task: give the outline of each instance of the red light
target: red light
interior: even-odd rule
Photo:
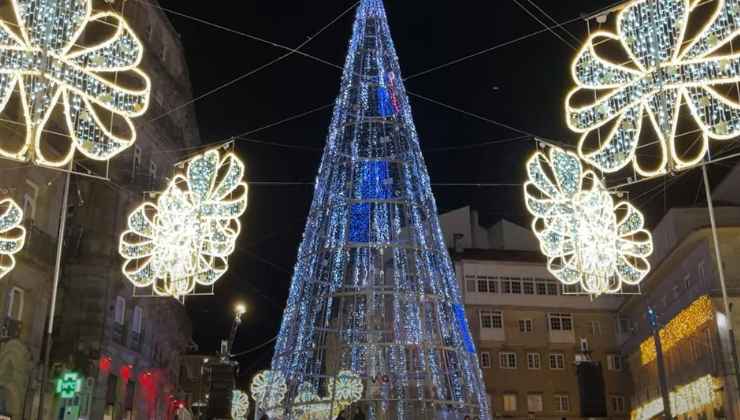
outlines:
[[[111,357],[107,356],[102,356],[99,362],[99,369],[103,372],[107,373],[110,371],[111,367],[112,361]]]
[[[132,376],[133,370],[133,366],[131,365],[125,365],[120,368],[120,376],[122,379],[124,383],[129,381],[129,380]]]

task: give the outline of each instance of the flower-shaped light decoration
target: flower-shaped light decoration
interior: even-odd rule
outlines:
[[[248,415],[249,407],[250,403],[248,394],[239,390],[234,390],[232,394],[231,413],[232,420],[246,420]]]
[[[149,105],[150,80],[138,67],[143,55],[143,45],[122,17],[112,12],[92,13],[92,0],[10,0],[18,25],[0,22],[0,111],[4,110],[14,91],[18,91],[27,129],[24,143],[19,147],[10,147],[6,144],[0,145],[0,155],[17,160],[33,160],[43,165],[60,166],[71,160],[76,149],[93,160],[108,160],[134,143],[136,135],[131,118],[142,115]],[[65,122],[72,144],[60,159],[46,154],[41,147],[47,123],[60,101],[63,106]],[[87,47],[79,45],[85,37],[80,35],[93,26],[113,27],[113,35],[99,44]],[[133,77],[141,87],[134,89],[124,88],[119,84],[124,75]],[[121,120],[121,129],[114,130],[111,124],[112,115]]]
[[[296,396],[294,400],[293,414],[293,418],[303,420],[324,419],[331,420],[337,418],[348,406],[361,399],[364,387],[361,378],[356,374],[348,370],[344,370],[339,372],[335,378],[328,378],[326,385],[328,396],[323,398],[317,394],[313,385],[307,382],[300,385]]]
[[[740,0],[717,0],[715,11],[710,20],[692,40],[685,39],[688,17],[701,15],[693,11],[704,3],[696,0],[636,0],[626,6],[617,16],[617,33],[601,31],[592,34],[578,54],[572,66],[572,74],[577,86],[566,98],[566,121],[571,130],[583,134],[578,147],[581,157],[604,172],[615,172],[632,162],[636,172],[645,177],[664,173],[670,168],[679,170],[695,164],[705,157],[710,139],[725,140],[740,135],[740,103],[717,92],[720,86],[740,81],[740,54],[728,54],[725,47],[740,33]],[[641,134],[648,124],[652,125],[657,141],[661,151],[658,164],[645,167],[637,161],[635,154]],[[685,102],[701,134],[701,147],[682,146],[676,133],[681,106]],[[616,63],[605,58],[596,48],[608,41],[618,41],[629,56],[628,63]],[[613,125],[597,147],[588,150],[583,146],[594,138],[595,131],[606,124]],[[576,99],[583,96],[589,97],[586,105],[576,104]]]
[[[15,266],[15,259],[14,255],[22,249],[25,241],[26,230],[21,224],[24,216],[23,211],[14,200],[7,198],[0,201],[0,209],[2,209],[2,213],[0,213],[0,279],[8,274]]]
[[[577,154],[553,147],[547,156],[539,151],[527,161],[528,180],[524,186],[526,207],[535,218],[532,227],[540,242],[542,252],[548,259],[548,270],[564,285],[580,285],[583,292],[594,295],[620,293],[623,284],[636,285],[646,276],[650,267],[646,257],[652,253],[652,237],[643,227],[644,221],[642,214],[626,201],[616,203],[593,171],[583,169]]]
[[[211,150],[194,158],[188,166],[186,176],[177,175],[158,199],[157,204],[146,202],[133,211],[128,218],[128,230],[122,234],[118,250],[126,260],[123,265],[123,274],[137,287],[152,287],[155,293],[162,296],[182,297],[192,292],[197,285],[211,286],[228,270],[227,258],[233,252],[240,227],[238,219],[247,208],[247,184],[243,182],[244,164],[231,152],[220,159],[218,150]]]
[[[253,397],[258,407],[270,415],[278,412],[277,406],[283,401],[287,392],[287,383],[284,375],[280,371],[266,370],[257,374],[252,381],[250,388]]]

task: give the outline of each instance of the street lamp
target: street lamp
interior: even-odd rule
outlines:
[[[235,321],[241,323],[241,318],[246,312],[246,305],[243,303],[239,303],[235,305],[235,309],[234,309],[236,317]]]

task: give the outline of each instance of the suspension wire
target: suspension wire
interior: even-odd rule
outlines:
[[[277,340],[278,336],[277,335],[272,338],[254,347],[244,351],[236,353],[230,354],[230,357],[238,357],[258,350],[264,347]]]
[[[532,18],[536,21],[561,41],[574,50],[577,50],[578,48],[559,34],[552,28],[550,27],[532,12],[517,0],[512,0],[517,6],[528,14]],[[555,21],[556,25],[557,27],[557,23]]]
[[[536,3],[532,0],[527,0],[527,2],[540,12],[552,22],[557,25],[557,27],[566,33],[572,39],[577,43],[575,44],[580,44],[581,40],[561,24],[558,23],[555,19]]]

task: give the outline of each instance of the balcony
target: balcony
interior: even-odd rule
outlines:
[[[0,325],[0,342],[4,342],[12,339],[16,339],[20,337],[21,332],[22,322],[6,316]]]

